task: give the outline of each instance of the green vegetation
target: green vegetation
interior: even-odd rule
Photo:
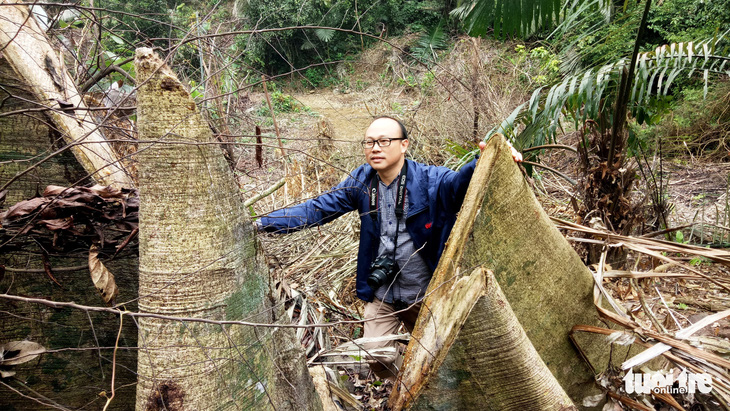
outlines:
[[[245,0],[222,3],[200,1],[176,4],[154,0],[112,0],[96,17],[103,27],[80,52],[79,83],[117,65],[98,82],[93,90],[106,90],[115,81],[134,76],[129,59],[135,46],[158,46],[220,129],[273,125],[267,103],[248,101],[248,90],[261,91],[262,76],[267,82],[274,111],[285,116],[309,111],[291,96],[295,91],[329,88],[345,93],[382,87],[395,89],[414,101],[392,98],[376,103],[375,112],[386,112],[419,121],[424,133],[440,135],[450,148],[433,150],[433,142],[415,143],[412,151],[424,161],[459,164],[470,158],[467,152],[484,136],[501,131],[521,150],[552,142],[569,131],[580,132],[583,173],[595,172],[601,164],[611,164],[611,170],[601,170],[600,179],[614,179],[630,157],[657,153],[660,140],[665,155],[728,158],[728,82],[720,82],[730,66],[730,0],[666,0],[645,9],[645,2],[614,3],[595,0],[568,2],[537,0],[522,2],[519,13],[514,3],[395,0]],[[584,188],[583,207],[595,207],[588,197],[604,198],[611,190],[632,190],[631,182],[620,188],[595,181]],[[59,37],[81,31],[92,33],[89,19],[85,16],[59,24]],[[480,43],[463,36],[465,31],[495,38],[493,56],[480,52]],[[540,162],[541,151],[532,151],[529,160]],[[619,222],[625,220],[620,213],[613,213]],[[520,36],[522,41],[503,39]]]
[[[375,42],[371,36],[359,36],[352,32],[362,32],[377,36],[396,36],[408,31],[421,31],[437,27],[441,19],[448,11],[448,2],[401,0],[357,0],[317,0],[305,2],[294,0],[251,0],[238,2],[237,14],[243,19],[244,28],[262,29],[304,26],[318,26],[323,28],[299,29],[260,33],[253,37],[241,37],[239,41],[247,44],[248,52],[245,57],[250,67],[272,75],[290,71],[294,67],[302,67],[314,64],[340,61],[363,50]],[[325,27],[339,28],[343,31],[332,30]],[[331,72],[329,66],[324,66],[327,73]],[[312,81],[315,87],[320,83]]]

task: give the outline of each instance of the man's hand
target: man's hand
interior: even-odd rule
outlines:
[[[506,141],[509,146],[510,147],[512,156],[515,162],[522,162],[523,160],[522,154],[513,147],[509,141]],[[483,151],[486,146],[486,142],[481,142],[480,141],[479,146],[480,151]]]

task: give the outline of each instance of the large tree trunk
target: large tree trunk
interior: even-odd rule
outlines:
[[[253,226],[239,198],[239,189],[219,147],[213,143],[211,132],[188,93],[168,67],[149,49],[138,49],[135,61],[139,85],[138,112],[140,140],[156,141],[139,149],[140,223],[140,254],[139,309],[144,312],[219,320],[243,320],[269,324],[276,321],[271,299],[267,271],[258,257]],[[243,327],[167,321],[153,318],[139,320],[139,345],[137,409],[198,410],[227,409],[318,409],[321,405],[307,370],[301,347],[285,329]]]
[[[534,398],[531,409],[558,409],[569,404],[560,390],[561,386],[577,404],[586,396],[597,393],[590,370],[570,342],[568,333],[574,324],[597,324],[598,320],[592,298],[593,279],[572,248],[549,220],[513,160],[503,138],[499,136],[490,141],[477,167],[459,217],[431,283],[400,374],[401,381],[391,396],[390,404],[396,408],[414,406],[419,409],[526,409],[520,397]],[[605,367],[607,351],[599,340],[585,340],[580,343],[595,367]],[[474,288],[482,269],[491,270],[505,295],[505,302],[487,280],[481,292],[463,290]],[[516,325],[509,317],[509,305],[520,322]],[[539,354],[547,369],[538,361],[532,362],[534,350]],[[530,341],[522,340],[520,323]]]
[[[0,21],[0,48],[2,55],[15,74],[15,81],[10,84],[24,84],[24,90],[5,86],[5,91],[13,94],[27,91],[32,95],[33,109],[45,109],[45,115],[50,119],[50,123],[65,142],[70,145],[70,150],[92,179],[102,184],[129,187],[134,186],[134,182],[121,165],[116,155],[99,130],[81,98],[57,51],[52,48],[44,32],[30,15],[27,6],[3,4],[13,2],[6,0],[0,0],[3,17]]]

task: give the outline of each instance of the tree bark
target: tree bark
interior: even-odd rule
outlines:
[[[19,5],[5,5],[11,1],[0,0],[3,17],[0,21],[0,49],[4,58],[13,69],[18,83],[25,84],[33,96],[34,108],[47,108],[46,115],[67,144],[75,144],[70,149],[76,158],[92,179],[102,184],[118,186],[133,187],[134,182],[121,165],[116,155],[98,129],[57,52],[51,46],[44,32],[30,16],[28,7]]]
[[[418,409],[525,409],[525,405],[515,393],[531,398],[541,398],[547,402],[533,402],[529,409],[559,409],[570,404],[561,392],[560,385],[576,403],[597,392],[590,369],[580,357],[568,338],[568,333],[574,324],[598,324],[598,319],[592,298],[593,278],[572,248],[549,220],[512,159],[502,136],[491,139],[476,169],[458,219],[429,287],[400,375],[401,381],[391,395],[390,404],[396,409],[413,406]],[[594,366],[605,366],[608,351],[599,339],[586,339],[580,343]],[[504,299],[488,280],[478,280],[483,268],[492,271],[506,298]],[[523,340],[518,325],[508,317],[510,305],[530,341]],[[533,346],[550,372],[546,373],[539,362],[530,363]],[[472,291],[473,287],[481,287],[479,292]],[[559,386],[551,380],[551,372]]]
[[[37,409],[41,407],[35,399],[47,404],[56,403],[71,409],[100,408],[104,400],[98,393],[110,390],[112,370],[112,349],[115,345],[119,326],[119,317],[68,309],[59,309],[2,300],[0,304],[0,343],[28,339],[54,351],[42,355],[36,360],[14,367],[15,377],[1,380],[7,385],[0,386],[0,409]],[[44,97],[37,95],[32,82],[17,74],[16,64],[10,64],[11,49],[38,49],[33,41],[48,41],[39,29],[29,38],[26,34],[14,36],[20,26],[15,26],[11,44],[7,44],[7,26],[16,18],[19,6],[0,5],[0,41],[4,48],[0,54],[0,181],[0,188],[33,165],[32,171],[24,174],[9,185],[3,208],[42,193],[47,185],[65,186],[92,183],[91,169],[84,169],[71,150],[62,151],[44,162],[39,162],[68,144],[62,129],[47,111],[37,111]],[[6,293],[95,306],[104,304],[91,280],[88,267],[75,270],[61,269],[88,265],[88,255],[75,249],[70,250],[63,235],[55,243],[30,233],[30,241],[15,241],[0,248],[0,288]],[[108,410],[129,410],[133,402],[137,354],[133,347],[137,347],[137,330],[133,322],[125,319],[116,360],[116,397]],[[119,256],[113,261],[105,259],[104,263],[113,272],[120,291],[117,301],[133,301],[137,296],[137,251],[133,255]],[[47,254],[47,263],[58,285],[44,272],[43,253]],[[125,308],[136,311],[136,304],[130,303]],[[28,20],[25,30],[36,26]],[[35,63],[36,70],[44,64],[42,60]],[[24,39],[32,43],[17,44]]]
[[[0,55],[0,82],[3,86],[0,90],[0,99],[3,103],[0,114],[0,188],[14,177],[64,145],[63,140],[52,124],[51,120],[45,113],[29,111],[37,107],[33,102],[37,98],[28,91],[30,87],[19,79],[6,59]],[[86,173],[70,151],[66,151],[39,165],[31,172],[24,174],[9,185],[5,205],[10,205],[34,197],[43,191],[47,185],[69,186],[75,182],[87,183]]]
[[[253,226],[239,197],[239,189],[219,147],[214,144],[211,132],[188,93],[168,67],[149,49],[137,49],[135,62],[139,85],[138,100],[139,133],[143,141],[156,141],[139,148],[140,223],[140,262],[139,311],[214,319],[245,320],[269,324],[277,321],[270,294],[267,271],[259,258]],[[302,350],[288,329],[230,327],[178,323],[150,318],[139,320],[139,345],[137,409],[198,410],[227,409],[322,409],[306,366]]]
[[[416,409],[505,410],[575,410],[573,403],[542,360],[523,330],[491,271],[478,266],[471,273],[461,276],[454,284],[449,293],[442,293],[437,304],[430,305],[432,318],[446,313],[442,309],[460,307],[485,315],[453,316],[465,320],[458,334],[458,343],[445,350],[442,345],[445,336],[455,336],[455,333],[441,333],[438,329],[445,321],[428,321],[423,324],[424,333],[419,340],[421,347],[412,352],[409,364],[420,364],[422,367],[404,366],[400,388],[409,386],[410,390],[399,396]],[[419,385],[422,380],[411,384],[407,383],[428,369],[437,370],[433,377]],[[454,388],[454,375],[458,375],[458,387]],[[436,361],[430,362],[431,353],[436,353]],[[396,402],[393,407],[398,410],[404,405]],[[472,301],[465,305],[459,302]]]

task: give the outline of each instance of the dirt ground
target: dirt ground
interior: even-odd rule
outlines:
[[[312,93],[295,95],[296,100],[309,108],[320,116],[325,118],[331,127],[331,136],[336,139],[355,141],[360,141],[372,118],[372,114],[368,113],[368,101],[371,106],[373,97],[366,94],[352,93],[345,94],[323,91]]]

